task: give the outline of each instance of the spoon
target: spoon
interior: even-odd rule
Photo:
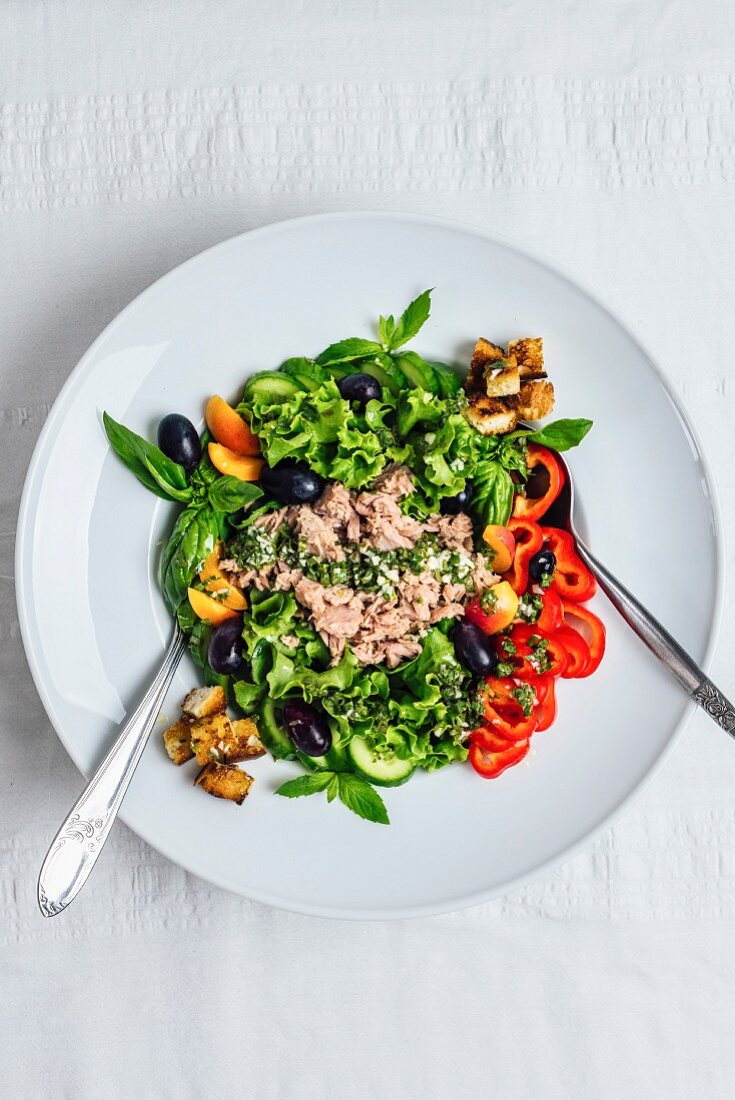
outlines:
[[[667,667],[692,699],[731,736],[735,737],[735,708],[665,628],[615,576],[596,558],[579,534],[574,521],[574,487],[570,472],[562,456],[554,452],[565,474],[565,482],[561,493],[552,507],[546,522],[570,532],[575,540],[578,556],[595,576],[606,595],[631,628],[660,661]]]
[[[38,882],[38,903],[43,916],[50,917],[62,912],[80,891],[92,870],[109,833],[154,725],[163,701],[186,647],[187,639],[177,623],[161,665],[142,701],[120,731],[112,746],[56,834],[42,865]]]

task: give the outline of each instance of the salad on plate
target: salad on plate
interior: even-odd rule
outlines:
[[[160,422],[156,447],[104,413],[104,427],[113,450],[150,491],[181,506],[160,562],[163,599],[185,633],[205,684],[187,694],[180,719],[162,738],[173,763],[198,762],[195,784],[213,795],[242,804],[254,780],[240,765],[265,754],[302,764],[304,773],[283,783],[276,793],[291,798],[322,792],[367,820],[388,824],[388,813],[377,788],[400,786],[417,773],[468,761],[480,777],[495,778],[528,756],[533,735],[549,729],[556,717],[555,680],[590,676],[603,658],[606,630],[586,604],[595,592],[595,580],[576,554],[573,538],[550,518],[566,476],[555,454],[581,443],[592,421],[563,419],[532,428],[552,412],[555,393],[546,373],[541,338],[519,339],[504,347],[479,339],[464,381],[451,365],[426,359],[406,347],[430,316],[431,292],[425,291],[398,317],[379,317],[376,339],[352,337],[248,378],[236,408],[216,394],[206,404],[206,429],[201,437],[188,418],[170,413]]]

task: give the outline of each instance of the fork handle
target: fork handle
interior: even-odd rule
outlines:
[[[615,576],[597,559],[575,532],[575,538],[578,555],[599,581],[600,586],[624,619],[643,642],[666,667],[670,670],[692,699],[731,736],[735,738],[735,708],[724,695],[665,628]]]
[[[45,917],[57,915],[75,898],[87,879],[106,840],[160,710],[164,698],[186,647],[186,635],[177,627],[160,668],[141,702],[120,731],[113,745],[56,834],[42,865],[38,882],[38,904]]]

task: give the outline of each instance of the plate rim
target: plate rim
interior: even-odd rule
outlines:
[[[584,295],[618,325],[641,352],[696,445],[709,492],[715,539],[716,572],[713,611],[702,669],[708,674],[722,626],[726,584],[726,544],[720,496],[713,470],[697,426],[668,379],[628,319],[609,307],[587,282],[538,250],[493,230],[448,217],[400,210],[357,210],[325,212],[284,219],[241,232],[200,251],[163,274],[141,291],[104,327],[73,368],[56,397],[34,447],[24,482],[17,519],[14,569],[16,602],[21,636],[32,679],[54,731],[80,773],[87,779],[63,733],[61,722],[40,673],[40,661],[33,644],[32,615],[25,595],[32,564],[28,552],[33,502],[42,480],[44,451],[52,444],[56,427],[85,378],[96,355],[97,349],[143,299],[153,296],[165,281],[234,246],[244,238],[274,236],[306,224],[367,219],[410,222],[464,232],[514,251],[561,278]],[[129,825],[122,805],[120,820],[147,844],[170,861],[204,881],[250,901],[309,916],[339,920],[383,921],[433,916],[469,908],[513,893],[562,865],[593,844],[640,797],[672,753],[697,708],[690,699],[663,749],[632,789],[594,827],[570,847],[501,885],[433,903],[369,910],[302,903],[260,891],[247,891],[224,875],[213,874],[194,861],[168,851],[167,846],[151,839],[147,831]]]

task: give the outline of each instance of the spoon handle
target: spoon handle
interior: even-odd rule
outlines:
[[[75,898],[87,879],[106,840],[155,722],[166,693],[186,647],[186,637],[177,625],[176,630],[159,669],[143,699],[119,733],[113,745],[56,834],[42,865],[38,882],[38,904],[45,917],[57,915]]]
[[[735,708],[665,628],[610,571],[597,559],[575,532],[577,550],[581,559],[594,574],[610,600],[636,634],[673,674],[694,701],[728,733],[735,738]]]

